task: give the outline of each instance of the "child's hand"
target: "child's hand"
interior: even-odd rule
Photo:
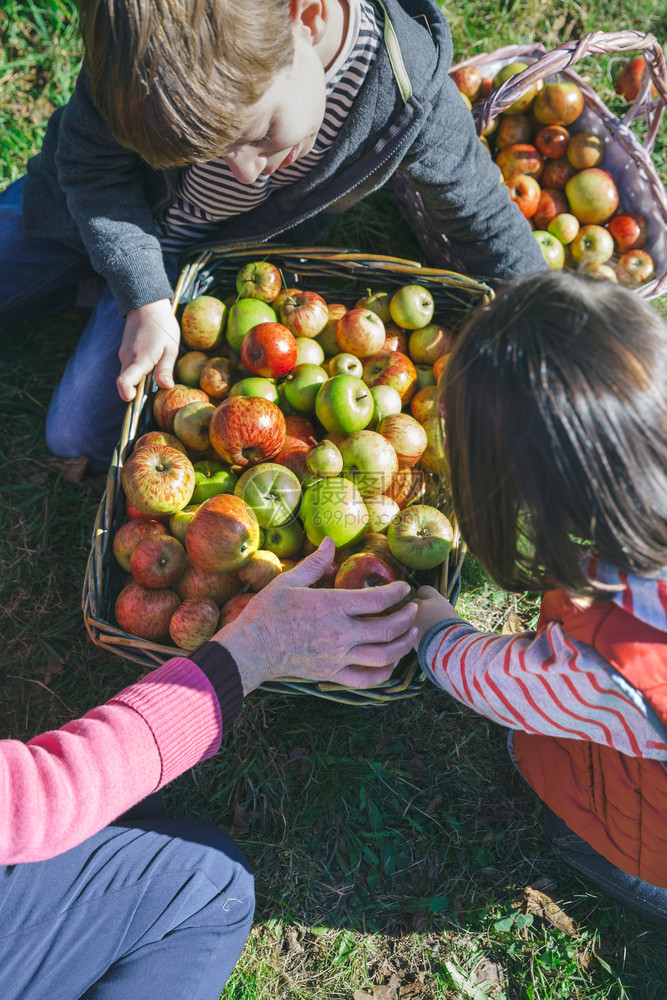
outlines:
[[[417,612],[414,624],[418,632],[413,644],[414,649],[418,648],[420,640],[429,627],[446,619],[459,617],[449,601],[433,588],[428,586],[423,586],[418,589],[416,594]]]
[[[116,383],[120,397],[128,402],[135,398],[137,385],[143,377],[153,371],[156,382],[161,388],[170,388],[174,385],[173,368],[177,357],[180,338],[180,330],[169,300],[165,299],[138,308],[128,313],[119,354],[122,369]]]

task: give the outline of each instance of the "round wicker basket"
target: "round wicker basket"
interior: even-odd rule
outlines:
[[[311,289],[352,306],[368,289],[388,291],[414,281],[429,287],[435,300],[438,317],[455,326],[470,309],[489,300],[493,294],[489,286],[452,271],[423,267],[419,263],[396,258],[323,248],[297,248],[260,244],[206,252],[184,267],[178,282],[173,303],[175,311],[195,296],[205,293],[227,295],[243,262],[260,259],[270,260],[281,268],[286,284]],[[124,460],[131,452],[136,439],[153,426],[151,401],[157,386],[146,378],[139,386],[135,400],[127,407],[120,438],[108,473],[106,490],[98,508],[83,589],[82,604],[85,623],[92,640],[102,647],[150,669],[183,652],[174,646],[150,642],[126,633],[115,624],[114,603],[124,583],[124,573],[112,555],[112,539],[126,515],[120,477]],[[414,655],[401,660],[389,681],[368,690],[356,690],[330,683],[309,682],[286,678],[263,684],[262,689],[281,693],[308,694],[344,703],[368,706],[417,695],[425,682]],[[454,520],[455,537],[450,556],[439,570],[423,578],[455,603],[460,587],[460,572],[465,550]],[[433,478],[432,492],[442,510],[453,519],[449,496]]]
[[[667,193],[659,177],[651,156],[667,102],[667,70],[663,50],[654,35],[628,30],[614,33],[594,32],[549,51],[539,44],[506,46],[489,54],[480,54],[454,65],[451,71],[470,65],[476,65],[485,76],[494,76],[503,65],[516,60],[526,62],[528,68],[505,82],[473,109],[477,130],[480,136],[488,125],[537,81],[563,78],[577,83],[584,95],[585,109],[572,127],[572,131],[592,131],[605,140],[606,148],[604,166],[615,178],[625,210],[643,214],[649,222],[649,238],[645,248],[654,260],[656,277],[636,289],[636,293],[649,300],[667,292]],[[622,118],[615,117],[593,88],[571,68],[586,56],[640,50],[645,58],[647,69],[643,85],[636,99]],[[445,234],[437,231],[425,211],[419,193],[406,175],[399,172],[394,179],[394,189],[405,219],[414,230],[427,261],[436,266],[462,268]],[[640,118],[646,119],[645,139],[641,143],[629,126]],[[657,97],[651,100],[651,83],[655,86]]]

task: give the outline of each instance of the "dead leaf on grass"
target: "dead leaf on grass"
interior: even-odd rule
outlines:
[[[236,833],[247,832],[251,824],[260,819],[262,814],[255,810],[249,810],[237,802],[235,807],[232,833]]]
[[[433,815],[436,809],[441,805],[443,801],[443,797],[442,793],[438,792],[431,800],[427,806],[425,812],[426,810],[427,815]]]
[[[61,674],[63,667],[63,661],[49,654],[45,665],[37,668],[35,672],[38,677],[42,678],[45,684],[48,685],[52,679],[52,678]]]
[[[40,124],[50,118],[56,106],[46,97],[38,97],[35,101],[30,110],[28,117],[33,124]]]
[[[288,951],[293,954],[301,954],[305,950],[299,939],[297,930],[291,927],[286,930],[286,935],[288,947]]]
[[[371,992],[364,990],[355,991],[353,995],[353,1000],[399,1000],[400,996],[399,992],[400,986],[400,979],[393,975],[388,985],[378,985],[371,988]]]
[[[506,986],[506,974],[504,968],[498,963],[493,961],[484,955],[473,970],[471,980],[474,985],[482,986],[486,989],[489,998],[494,998],[504,994],[504,990]]]
[[[576,922],[568,915],[551,895],[533,886],[528,886],[523,890],[525,911],[546,920],[559,930],[570,936],[577,936],[578,930]]]
[[[516,611],[512,609],[508,613],[502,625],[501,634],[513,634],[521,632],[525,630],[525,625],[520,615]]]
[[[80,484],[83,480],[88,461],[87,456],[80,456],[76,458],[65,459],[56,457],[47,459],[48,466],[55,471],[60,473],[65,481],[71,484]]]

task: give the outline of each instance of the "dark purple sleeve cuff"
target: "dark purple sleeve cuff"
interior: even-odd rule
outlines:
[[[240,713],[243,701],[243,686],[235,660],[225,648],[215,641],[209,641],[187,657],[191,661],[196,664],[209,680],[219,700],[223,727],[223,732],[228,729]]]

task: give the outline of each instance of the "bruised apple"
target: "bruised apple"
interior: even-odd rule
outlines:
[[[206,452],[210,447],[208,429],[215,407],[211,402],[194,401],[177,410],[174,421],[174,432],[188,449],[195,452]]]
[[[228,357],[220,356],[208,359],[200,374],[199,387],[208,395],[210,399],[218,402],[227,397],[232,384],[234,366]]]

